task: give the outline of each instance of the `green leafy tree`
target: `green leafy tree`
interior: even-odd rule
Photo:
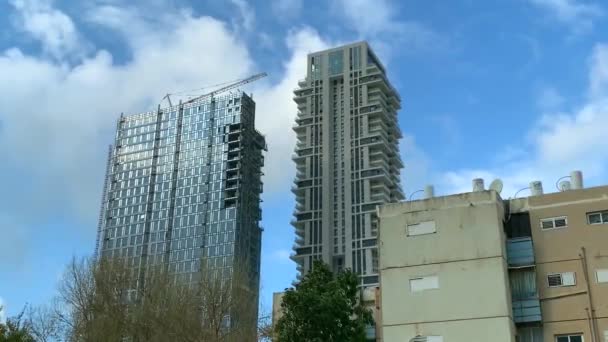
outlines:
[[[7,318],[5,323],[0,323],[0,342],[33,342],[35,341],[32,335],[31,335],[29,327],[26,320],[23,319],[25,308],[20,314],[14,317]],[[4,309],[0,306],[0,312]]]
[[[277,324],[275,334],[279,342],[294,342],[298,341],[317,342],[354,342],[365,341],[365,328],[367,324],[373,323],[371,312],[361,304],[357,275],[349,270],[334,275],[322,261],[315,261],[312,270],[305,275],[300,283],[293,288],[287,290],[282,301],[282,315]]]

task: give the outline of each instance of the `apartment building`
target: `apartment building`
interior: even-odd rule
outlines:
[[[572,190],[530,197],[511,201],[511,211],[514,215],[529,216],[538,294],[542,319],[540,324],[544,341],[571,342],[587,341],[596,342],[608,342],[608,185],[594,188]]]
[[[484,191],[386,205],[379,209],[380,225],[379,235],[382,332],[384,341],[426,341],[430,342],[451,341],[477,341],[514,342],[514,329],[510,298],[506,250],[506,240],[503,230],[504,204],[496,192]]]
[[[294,157],[297,171],[292,190],[295,195],[296,206],[292,223],[296,235],[292,260],[296,261],[299,277],[308,272],[315,259],[322,259],[335,272],[348,268],[359,274],[362,286],[375,287],[378,283],[377,222],[375,209],[377,205],[403,200],[399,177],[402,166],[397,143],[401,135],[397,120],[397,112],[400,108],[400,97],[389,81],[384,67],[366,42],[360,42],[308,54],[306,78],[300,81],[294,97],[298,110],[295,127],[297,141]]]
[[[503,200],[493,189],[387,205],[379,209],[380,282],[381,292],[380,308],[384,341],[438,341],[608,342],[608,186],[582,188],[582,179],[574,172],[572,186],[568,182],[561,192],[544,194],[540,183],[534,181],[531,197]]]

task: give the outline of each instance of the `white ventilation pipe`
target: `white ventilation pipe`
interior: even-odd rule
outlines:
[[[584,188],[583,180],[583,176],[581,171],[575,170],[577,171],[572,171],[570,174],[571,181],[573,190],[582,189]]]
[[[424,189],[425,198],[427,199],[430,198],[434,197],[434,186],[432,185],[426,185]]]
[[[562,191],[568,191],[572,189],[571,182],[569,181],[563,181],[559,183],[559,190]]]
[[[483,191],[485,190],[484,181],[484,180],[480,178],[475,178],[477,179],[473,179],[472,182],[473,192],[478,192]]]
[[[536,196],[543,195],[543,191],[542,182],[540,181],[534,181],[529,183],[529,185],[531,193],[532,196]]]

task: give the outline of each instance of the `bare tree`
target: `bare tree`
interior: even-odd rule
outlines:
[[[58,341],[61,337],[61,326],[59,321],[59,317],[53,303],[49,305],[44,305],[37,307],[29,307],[27,311],[27,318],[26,318],[30,332],[36,341],[41,342]]]
[[[237,268],[228,273],[227,271],[222,272],[212,269],[208,269],[203,266],[201,270],[201,281],[195,285],[195,291],[200,299],[205,341],[219,342],[242,341],[256,341],[257,313],[257,291],[253,291],[250,287],[247,275],[243,270]]]
[[[139,342],[172,341],[213,342],[256,341],[257,295],[250,288],[248,278],[245,273],[238,270],[226,269],[221,270],[202,268],[198,274],[199,280],[188,283],[182,282],[163,267],[149,268],[143,277],[139,277],[137,270],[120,260],[103,259],[96,262],[89,259],[73,260],[68,267],[59,290],[60,304],[56,310],[56,320],[61,326],[68,341],[122,341]]]
[[[272,315],[268,313],[264,312],[264,313],[260,314],[258,320],[258,325],[257,329],[258,333],[258,341],[271,341],[273,337]]]

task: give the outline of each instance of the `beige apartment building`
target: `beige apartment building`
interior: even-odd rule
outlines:
[[[471,341],[568,342],[608,342],[608,186],[582,189],[582,179],[573,178],[573,184],[556,193],[544,194],[539,183],[533,183],[533,196],[504,201],[496,191],[479,188],[474,192],[387,205],[377,209],[380,220],[379,237],[381,298],[379,304],[382,321],[377,323],[385,341],[467,342]]]
[[[529,214],[536,266],[537,282],[541,307],[544,341],[573,342],[579,341],[608,342],[608,186],[566,191],[538,196],[533,196],[523,200],[512,201],[513,212]],[[566,339],[561,336],[576,336]],[[582,339],[576,339],[577,334]]]
[[[506,257],[506,240],[502,229],[503,203],[496,192],[484,191],[387,205],[379,209],[380,225],[379,236],[382,333],[385,341],[427,341],[431,342],[454,341],[480,341],[515,342]]]

